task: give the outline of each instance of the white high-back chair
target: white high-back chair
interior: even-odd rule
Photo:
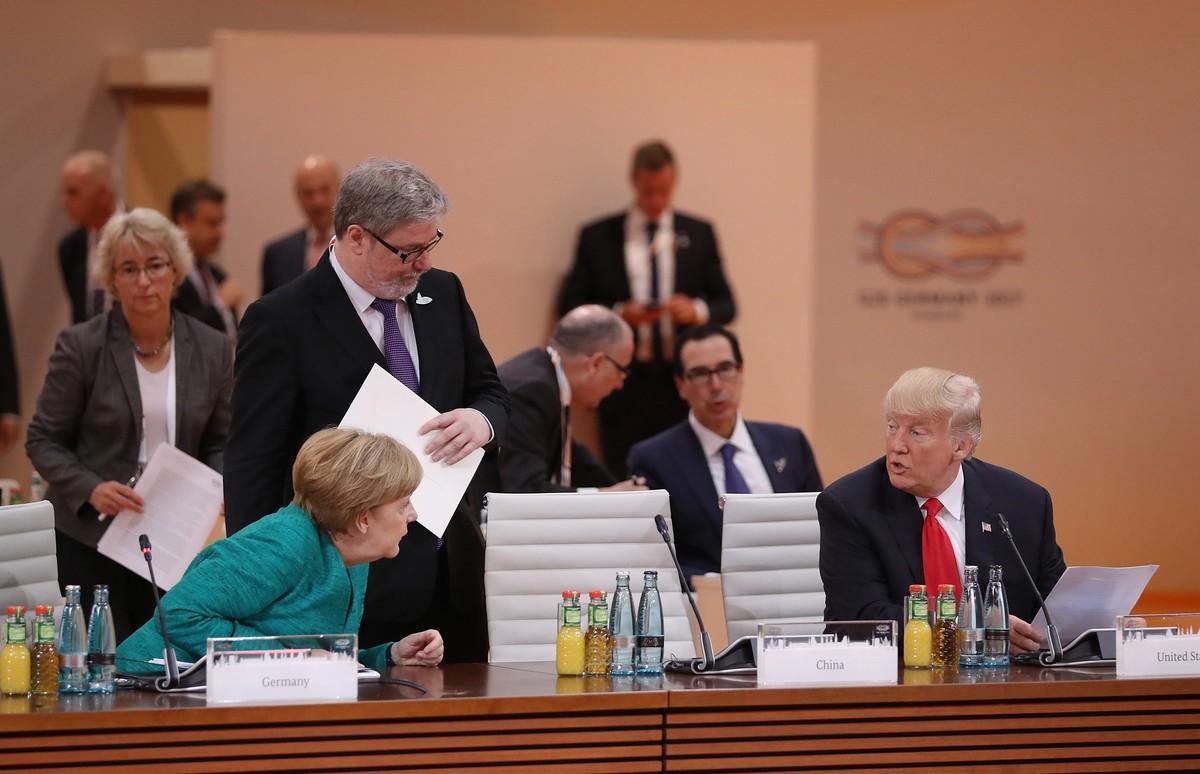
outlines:
[[[645,570],[657,570],[664,615],[664,657],[692,658],[696,652],[691,637],[686,601],[672,559],[653,521],[657,513],[670,520],[669,497],[665,490],[631,492],[515,494],[488,493],[485,580],[491,662],[554,661],[557,632],[556,611],[563,589],[579,590],[584,606],[590,589],[606,590],[610,606],[617,570],[628,570],[636,614]]]
[[[775,619],[821,621],[824,615],[825,595],[819,571],[819,550],[820,534],[815,503],[818,493],[730,494],[724,496],[721,573],[725,613],[730,642],[747,635],[756,635],[758,622]]]
[[[53,507],[49,500],[31,503],[5,506],[0,506],[0,611],[10,605],[22,605],[30,609],[39,604],[60,605],[62,597],[58,581]]]

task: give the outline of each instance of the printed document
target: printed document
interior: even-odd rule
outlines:
[[[451,518],[479,465],[484,453],[482,449],[477,449],[455,465],[432,461],[423,450],[436,432],[419,437],[416,430],[440,413],[375,363],[339,426],[357,429],[389,436],[403,444],[416,455],[423,469],[423,479],[411,499],[419,523],[438,537],[442,537]]]
[[[221,475],[196,459],[168,444],[161,444],[156,450],[134,488],[144,501],[143,514],[126,511],[118,513],[98,544],[98,551],[149,581],[149,570],[140,550],[138,536],[144,533],[150,537],[156,578],[160,587],[168,591],[177,583],[196,554],[207,544],[219,517],[223,500],[223,481]]]
[[[1114,628],[1116,617],[1129,614],[1159,565],[1140,566],[1111,568],[1090,566],[1068,567],[1046,599],[1046,604],[1055,620],[1062,644],[1066,646],[1089,628]],[[1031,625],[1045,637],[1047,632],[1044,612],[1039,610]]]

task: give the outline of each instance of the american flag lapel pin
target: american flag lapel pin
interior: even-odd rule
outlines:
[[[987,533],[992,533],[992,528],[990,522],[981,522],[982,532]]]

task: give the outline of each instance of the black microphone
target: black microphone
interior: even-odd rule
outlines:
[[[1049,643],[1049,653],[1038,654],[1038,661],[1044,666],[1049,666],[1063,660],[1063,651],[1058,631],[1052,619],[1050,611],[1016,545],[1005,516],[997,511],[996,515],[1003,533],[1007,539],[1045,615],[1047,626],[1047,632]]]
[[[654,518],[656,526],[666,545],[677,569],[682,584],[682,588],[686,594],[696,618],[700,632],[703,655],[703,659],[694,659],[691,664],[692,671],[698,673],[710,671],[715,667],[716,663],[709,634],[705,626],[693,594],[690,588],[672,544],[665,519],[661,514],[656,514]]]
[[[141,551],[148,565],[158,621],[164,646],[164,657],[166,676],[155,681],[159,689],[172,689],[178,687],[180,682],[179,673],[174,651],[170,645],[166,624],[152,562],[152,555],[150,539],[147,534],[141,534],[138,539]]]

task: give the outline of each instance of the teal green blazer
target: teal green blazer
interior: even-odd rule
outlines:
[[[193,662],[206,654],[208,638],[272,636],[358,632],[368,578],[368,564],[347,567],[326,531],[317,527],[305,511],[292,504],[207,547],[196,556],[182,578],[162,599],[167,630],[178,659]],[[145,662],[164,656],[157,619],[151,619],[117,647],[117,670],[123,672],[160,671]],[[359,662],[376,669],[385,669],[389,643],[359,651]]]

